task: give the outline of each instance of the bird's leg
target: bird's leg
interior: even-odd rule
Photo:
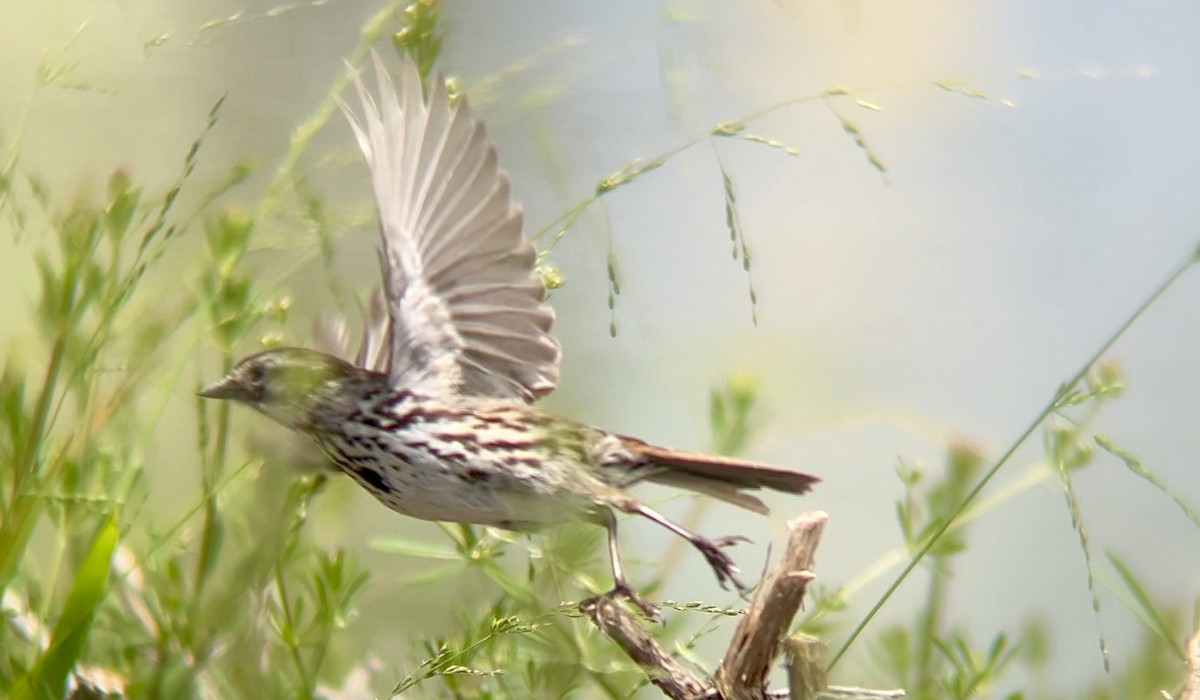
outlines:
[[[711,540],[692,532],[668,519],[631,497],[622,497],[612,504],[624,512],[643,516],[662,526],[686,540],[702,554],[714,572],[718,581],[723,588],[727,588],[730,583],[740,592],[746,591],[747,587],[739,578],[740,571],[729,556],[721,549],[740,542],[749,542],[749,539],[741,536],[730,536]]]
[[[617,519],[610,509],[604,508],[605,517],[603,523],[607,531],[611,569],[614,582],[614,587],[604,596],[609,597],[623,597],[635,605],[650,619],[656,621],[662,621],[658,609],[641,597],[628,583],[625,577],[617,537]]]

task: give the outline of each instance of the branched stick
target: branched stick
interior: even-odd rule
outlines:
[[[748,611],[738,624],[726,654],[716,674],[716,684],[727,700],[757,700],[763,697],[764,686],[784,636],[800,606],[808,583],[816,577],[812,572],[815,553],[828,516],[820,511],[799,516],[788,523],[791,533],[786,550],[775,568],[758,589]]]
[[[579,609],[642,668],[653,684],[672,700],[784,700],[872,700],[904,698],[904,691],[833,687],[825,686],[825,666],[821,658],[823,647],[819,640],[798,636],[787,641],[791,689],[767,690],[765,686],[768,675],[805,593],[808,582],[813,580],[813,558],[828,517],[823,511],[803,515],[789,522],[791,533],[786,550],[776,566],[760,587],[738,626],[714,680],[705,678],[678,662],[647,632],[643,621],[609,597],[602,596],[582,602]]]

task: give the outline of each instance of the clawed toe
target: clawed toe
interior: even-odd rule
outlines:
[[[623,598],[633,604],[642,611],[645,616],[652,621],[658,623],[664,622],[659,609],[640,596],[633,588],[623,581],[615,582],[613,589],[600,596],[611,599]]]
[[[744,591],[748,588],[739,578],[740,571],[729,556],[723,552],[721,548],[745,539],[736,537],[728,537],[713,541],[702,538],[698,538],[693,541],[694,546],[702,553],[713,570],[720,585],[727,589],[731,583],[739,592]]]
[[[700,551],[714,572],[719,584],[727,590],[730,583],[741,593],[749,589],[739,578],[740,571],[722,549],[741,542],[751,542],[748,538],[741,536],[728,536],[710,540],[676,524],[631,498],[616,499],[611,505],[625,512],[639,514],[657,523],[677,535],[685,539]],[[619,581],[623,580],[616,555],[615,538],[615,521],[609,512],[608,519],[610,552],[612,556],[614,578]]]

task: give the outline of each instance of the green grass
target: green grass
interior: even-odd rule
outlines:
[[[34,352],[9,352],[0,381],[0,581],[5,616],[0,624],[0,696],[15,698],[61,697],[72,687],[109,678],[131,698],[320,697],[327,689],[365,682],[377,692],[432,697],[625,697],[647,686],[647,679],[578,613],[573,601],[608,585],[602,531],[591,526],[566,526],[532,538],[446,523],[438,541],[375,536],[375,549],[432,564],[403,583],[381,582],[349,552],[320,545],[307,520],[332,479],[322,472],[262,469],[261,455],[279,448],[240,449],[255,423],[235,424],[228,404],[190,400],[186,440],[170,440],[197,468],[188,487],[169,494],[150,492],[148,453],[165,425],[169,396],[191,396],[199,381],[193,359],[199,355],[207,377],[229,367],[238,354],[287,334],[290,305],[272,280],[254,272],[247,259],[264,224],[293,205],[312,221],[323,215],[296,170],[332,111],[338,82],[293,134],[288,151],[248,210],[226,209],[224,195],[246,190],[254,169],[235,163],[204,192],[192,176],[224,106],[218,100],[167,190],[147,193],[132,173],[114,173],[98,202],[54,192],[24,169],[20,154],[26,123],[5,130],[8,157],[0,177],[0,213],[37,285],[31,316]],[[850,649],[861,649],[881,685],[905,687],[915,699],[990,697],[1019,671],[1036,680],[1054,667],[1047,648],[1054,621],[1042,619],[987,633],[966,629],[949,612],[957,558],[972,546],[969,525],[997,504],[980,496],[1025,441],[1040,433],[1048,465],[1022,488],[1058,478],[1085,558],[1092,601],[1105,586],[1143,622],[1146,639],[1141,653],[1089,691],[1089,699],[1140,697],[1179,685],[1181,641],[1195,623],[1182,605],[1153,600],[1137,573],[1114,553],[1096,556],[1073,478],[1110,454],[1200,525],[1194,507],[1133,454],[1090,427],[1105,405],[1120,398],[1124,378],[1101,358],[1115,339],[1197,262],[1190,254],[1049,399],[1018,439],[994,462],[964,443],[950,448],[944,469],[896,468],[905,495],[895,506],[900,553],[854,582],[823,582],[798,629],[845,642],[830,657],[834,666]],[[713,128],[659,155],[629,160],[537,232],[543,276],[562,284],[548,256],[590,206],[629,187],[688,149],[733,138],[764,146],[764,158],[797,153],[791,146],[747,130],[750,122],[779,109],[807,103],[826,104],[873,169],[888,171],[844,110],[879,108],[842,87],[784,102]],[[364,631],[364,600],[374,591],[426,591],[429,583],[483,581],[436,633],[404,629],[407,645],[377,647]],[[443,33],[439,3],[390,4],[366,22],[359,55],[386,35],[398,50],[414,52],[426,74],[436,61]],[[712,392],[709,409],[714,452],[737,454],[747,449],[760,426],[755,379],[739,375]],[[700,603],[667,603],[668,622],[656,632],[690,660],[699,640],[729,625],[732,611]],[[752,258],[739,211],[737,176],[718,156],[712,177],[721,179],[733,260],[745,270],[753,314]],[[874,627],[873,617],[917,568],[926,570],[924,594],[904,622]],[[902,558],[909,561],[864,618],[849,608],[865,578],[879,578]],[[49,53],[40,84],[63,80],[75,65]],[[677,575],[672,549],[664,556],[646,593]],[[622,292],[617,259],[606,260],[611,309]],[[173,512],[157,506],[166,498],[187,500]],[[1035,682],[1028,692],[1007,697],[1047,697]],[[684,520],[703,517],[699,505]],[[327,238],[314,254],[332,249]]]

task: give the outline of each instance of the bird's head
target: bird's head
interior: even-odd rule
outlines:
[[[367,372],[330,355],[312,350],[296,348],[278,348],[244,358],[228,374],[199,391],[200,397],[232,400],[250,406],[288,428],[304,431],[311,426],[316,412],[335,404]]]

